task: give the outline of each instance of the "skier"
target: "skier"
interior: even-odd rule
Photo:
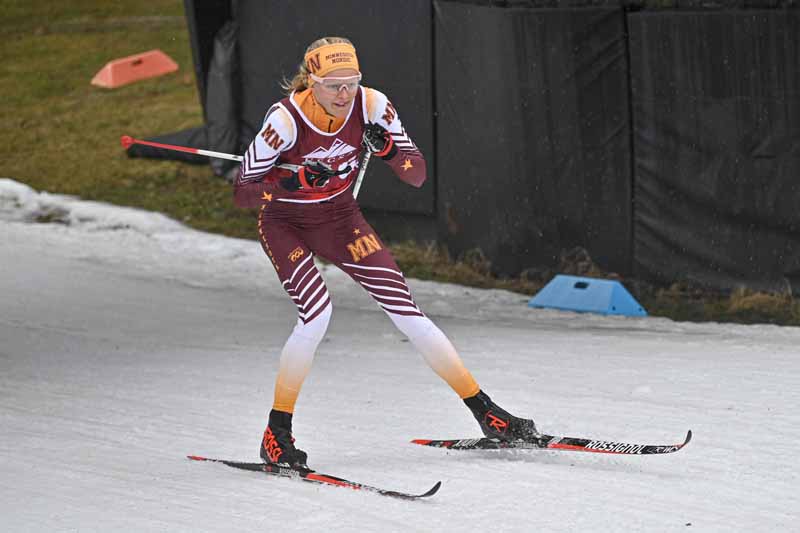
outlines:
[[[247,149],[234,186],[235,205],[245,208],[259,207],[258,226],[260,241],[288,295],[298,307],[298,320],[282,351],[272,407],[259,452],[265,462],[296,468],[307,468],[307,453],[295,447],[292,435],[292,419],[298,394],[329,323],[332,307],[327,288],[312,258],[318,254],[338,267],[365,288],[401,332],[406,335],[434,371],[459,395],[477,420],[485,436],[506,440],[529,439],[539,435],[533,420],[514,417],[494,403],[479,386],[446,336],[415,304],[404,277],[387,248],[361,214],[350,188],[357,174],[361,147],[387,163],[402,181],[419,188],[426,179],[425,159],[405,130],[393,105],[382,92],[362,86],[356,51],[350,40],[340,37],[324,37],[310,44],[293,80],[283,80],[287,96],[268,109],[261,128]],[[287,164],[297,166],[292,171],[282,167]]]

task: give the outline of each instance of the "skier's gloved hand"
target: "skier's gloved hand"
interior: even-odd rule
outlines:
[[[296,191],[300,189],[306,189],[306,190],[325,187],[332,177],[350,172],[351,167],[349,166],[342,170],[335,171],[329,166],[321,162],[317,161],[302,166],[289,177],[280,181],[281,186],[288,191]]]
[[[382,159],[387,160],[393,158],[397,151],[397,149],[391,136],[388,131],[379,124],[375,123],[369,123],[365,126],[362,143],[366,149]]]

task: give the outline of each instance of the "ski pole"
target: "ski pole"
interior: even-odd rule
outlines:
[[[127,150],[132,144],[137,144],[155,147],[174,151],[178,151],[196,154],[206,156],[242,162],[243,157],[241,156],[213,151],[187,147],[173,145],[137,139],[124,135],[120,139],[122,147]]]
[[[353,197],[357,198],[364,176],[366,172],[367,166],[370,160],[372,153],[371,151],[367,149],[361,163],[360,167],[359,172],[356,179],[353,192]]]
[[[225,159],[240,162],[244,159],[242,156],[202,149],[180,146],[137,139],[123,134],[120,140],[122,146],[127,150],[132,144],[138,144],[175,151],[180,151],[210,157]],[[285,163],[274,165],[280,168],[290,170],[296,172],[301,167],[298,165],[293,165]]]
[[[180,146],[137,139],[127,135],[123,135],[120,140],[121,144],[126,150],[134,144],[144,145],[164,149],[189,153],[241,162],[243,158],[242,156],[214,151],[195,148]],[[368,164],[372,154],[369,150],[366,150],[362,160],[357,178],[356,177],[353,193],[354,198],[357,198],[366,170]],[[284,163],[279,163],[276,167],[296,172],[301,168],[301,166]]]

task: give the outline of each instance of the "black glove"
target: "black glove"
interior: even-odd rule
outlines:
[[[294,191],[302,189],[324,188],[332,177],[348,173],[352,170],[350,166],[338,171],[334,171],[330,166],[318,161],[300,167],[296,172],[293,172],[291,176],[280,181],[281,186],[288,191]]]
[[[379,124],[375,123],[368,123],[365,127],[362,142],[365,148],[369,151],[385,160],[391,159],[396,154],[397,149],[391,136],[388,131]]]

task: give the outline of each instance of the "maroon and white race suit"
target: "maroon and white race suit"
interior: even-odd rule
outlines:
[[[416,305],[403,275],[388,249],[364,218],[349,189],[357,173],[364,126],[367,122],[377,122],[389,131],[398,149],[396,155],[387,162],[401,180],[419,187],[426,178],[424,158],[405,131],[395,110],[384,94],[372,89],[360,88],[345,121],[337,131],[327,134],[309,121],[290,95],[270,108],[261,130],[247,150],[235,187],[235,203],[241,207],[259,207],[258,228],[260,241],[286,291],[297,307],[298,320],[282,351],[275,390],[274,409],[292,413],[302,384],[310,369],[317,348],[327,329],[332,310],[331,300],[325,283],[314,261],[316,254],[336,265],[363,287],[421,353],[430,366],[463,398],[475,395],[479,387],[446,336]],[[291,173],[277,167],[278,162],[299,165],[314,161],[322,162],[337,171],[350,167],[350,172],[335,177],[324,187],[290,192],[282,188],[279,181]]]

